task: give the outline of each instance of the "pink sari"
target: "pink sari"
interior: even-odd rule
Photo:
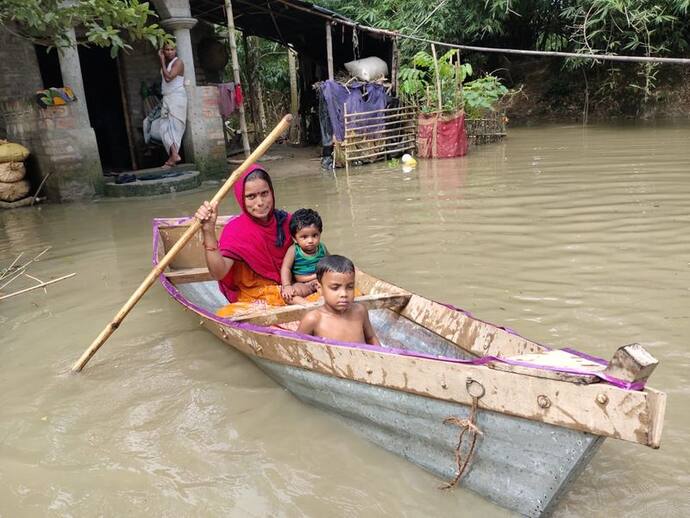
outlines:
[[[251,290],[258,282],[263,285],[280,284],[280,271],[283,259],[291,243],[289,228],[290,214],[284,211],[274,209],[269,221],[265,223],[255,220],[247,213],[244,203],[245,182],[248,175],[261,167],[254,163],[234,185],[234,193],[242,214],[228,222],[222,232],[219,242],[219,250],[222,255],[236,261],[226,276],[218,283],[222,292],[231,303],[239,300],[244,287]],[[238,269],[247,267],[259,278],[248,283],[246,270],[241,273]],[[272,192],[275,206],[275,196],[272,184],[269,179],[269,186]]]

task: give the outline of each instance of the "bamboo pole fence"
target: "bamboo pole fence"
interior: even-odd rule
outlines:
[[[417,131],[417,108],[410,106],[402,106],[394,108],[384,108],[362,112],[348,113],[346,104],[344,110],[345,140],[339,145],[343,152],[346,170],[349,171],[350,165],[393,158],[405,152],[414,152],[416,147]]]

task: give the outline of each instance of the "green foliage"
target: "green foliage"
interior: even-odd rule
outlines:
[[[663,0],[651,2],[647,0],[580,0],[562,10],[563,16],[572,21],[573,32],[571,38],[577,46],[576,50],[580,52],[624,54],[652,56],[665,55],[672,51],[676,53],[686,52],[688,48],[686,36],[688,25],[680,23],[679,15],[685,17],[690,3],[688,0]],[[608,90],[614,95],[620,90],[623,81],[627,90],[641,93],[644,101],[648,100],[656,86],[659,64],[636,64],[625,68],[627,73],[621,74],[620,67],[609,67],[602,77],[599,91]],[[566,65],[573,69],[593,65],[580,60],[572,60]]]
[[[321,0],[327,5],[365,24],[396,30],[402,33],[440,41],[504,48],[592,53],[610,53],[636,55],[687,56],[690,49],[689,0]],[[591,88],[603,96],[616,101],[621,95],[636,96],[643,101],[649,99],[668,68],[645,64],[621,64],[614,67],[606,63],[581,60],[566,60],[561,62],[566,70],[584,69]],[[400,47],[404,61],[410,61],[418,51],[429,49],[427,44],[404,39]],[[474,54],[468,57],[463,53],[463,61],[470,60],[475,65],[499,61],[498,55]],[[411,89],[425,87],[422,76],[409,77]],[[521,59],[507,55],[507,61],[517,61]]]
[[[490,75],[485,76],[465,84],[463,88],[464,100],[464,110],[469,118],[477,118],[483,113],[487,111],[493,110],[497,102],[510,91],[501,83],[497,77]]]
[[[0,27],[4,26],[9,30],[36,43],[52,47],[63,47],[72,45],[67,30],[71,27],[84,27],[84,38],[76,43],[111,48],[111,56],[115,57],[120,50],[132,48],[128,42],[144,39],[157,48],[171,38],[157,23],[149,23],[149,19],[158,17],[147,2],[136,0],[83,0],[71,2],[60,0],[1,0],[0,5]]]
[[[486,111],[494,109],[495,104],[509,91],[495,76],[487,75],[470,82],[463,83],[473,72],[471,65],[466,63],[459,65],[459,51],[451,50],[438,57],[438,73],[441,86],[442,107],[444,111],[453,112],[463,108],[470,117],[477,117]],[[436,73],[433,56],[421,50],[413,56],[411,66],[402,66],[399,73],[401,99],[406,102],[420,107],[424,113],[438,110],[438,96],[435,77]]]
[[[419,51],[412,58],[411,67],[402,66],[399,71],[400,89],[400,95],[403,101],[419,106],[423,111],[433,111],[438,109],[438,95],[436,87],[436,71],[432,55],[424,51]],[[466,77],[472,74],[472,67],[468,64],[459,64],[459,53],[455,50],[450,50],[438,58],[438,75],[441,86],[441,98],[444,111],[455,111],[463,106],[462,91],[462,83]]]

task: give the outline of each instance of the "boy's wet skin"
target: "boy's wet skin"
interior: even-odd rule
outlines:
[[[324,305],[306,314],[299,325],[298,332],[306,334],[345,342],[366,343],[373,345],[380,345],[368,315],[368,311],[365,306],[354,301],[355,297],[355,271],[346,272],[326,271],[321,277],[320,282]]]

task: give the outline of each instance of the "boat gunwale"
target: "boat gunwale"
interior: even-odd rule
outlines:
[[[508,358],[494,355],[479,356],[471,350],[461,348],[465,353],[475,356],[477,360],[470,360],[426,354],[402,349],[376,346],[363,343],[346,342],[308,335],[289,330],[249,323],[219,316],[187,300],[164,274],[161,274],[161,282],[169,293],[182,304],[193,309],[198,313],[218,323],[244,329],[250,332],[280,336],[342,347],[356,348],[399,355],[452,363],[479,365],[499,362],[511,365],[579,375],[591,375],[606,383],[627,390],[639,391],[645,387],[645,382],[632,383],[599,373],[563,367],[556,367],[530,362],[512,360]],[[476,322],[501,330],[548,350],[556,350],[549,346],[536,342],[521,335],[512,329],[478,318],[468,311],[448,303],[438,302],[416,295],[419,297],[462,314]],[[164,226],[168,228],[183,227],[193,218],[154,218],[153,264],[157,266],[158,246],[158,231],[162,223],[175,222]],[[570,348],[558,349],[602,365],[608,365],[607,360]],[[400,294],[417,295],[402,288],[391,284],[386,281],[381,281],[396,288]],[[225,223],[236,216],[219,216],[217,221]],[[378,281],[382,280],[369,276]]]
[[[492,361],[506,361],[506,358],[492,358],[480,363],[475,360],[466,360],[449,357],[432,355],[399,349],[337,341],[303,334],[288,330],[237,321],[219,316],[187,299],[162,272],[159,280],[168,293],[185,308],[190,309],[205,319],[218,324],[223,341],[228,342],[226,332],[220,326],[229,327],[241,332],[287,339],[291,341],[309,343],[319,346],[328,346],[353,350],[363,353],[370,353],[425,361],[430,360],[450,366],[457,366],[477,368],[496,374],[500,373],[525,378],[541,379],[520,373],[495,370],[489,366]],[[597,387],[605,391],[622,391],[628,394],[642,396],[640,403],[644,405],[645,409],[653,414],[651,422],[656,425],[643,432],[644,437],[624,437],[614,428],[614,432],[596,432],[576,421],[572,423],[559,422],[555,423],[544,418],[544,414],[524,415],[520,413],[513,413],[508,409],[503,408],[502,413],[567,427],[600,435],[619,438],[658,448],[661,434],[658,421],[659,414],[663,415],[665,404],[665,394],[650,388],[633,390],[607,382],[589,385],[576,385],[572,382],[560,380],[547,380],[552,382],[574,386],[586,391],[587,387]],[[159,228],[183,227],[193,218],[153,218],[153,265],[158,264],[160,247],[163,241]],[[461,311],[469,318],[500,329],[506,329],[476,318],[464,311],[449,305],[443,304],[448,310]],[[217,218],[220,225],[237,216],[225,216]],[[427,393],[421,395],[441,399],[454,400]],[[262,357],[255,349],[241,351]],[[530,341],[511,330],[506,330],[510,333]],[[309,369],[311,366],[296,364],[296,366]],[[536,368],[543,367],[536,364],[529,365]],[[370,384],[381,385],[370,380]],[[370,276],[375,282],[380,280]],[[487,408],[487,410],[500,411],[496,409]],[[413,293],[396,287],[404,292]],[[657,401],[661,395],[662,402]],[[335,371],[331,375],[339,375]],[[215,329],[210,329],[216,335]]]

